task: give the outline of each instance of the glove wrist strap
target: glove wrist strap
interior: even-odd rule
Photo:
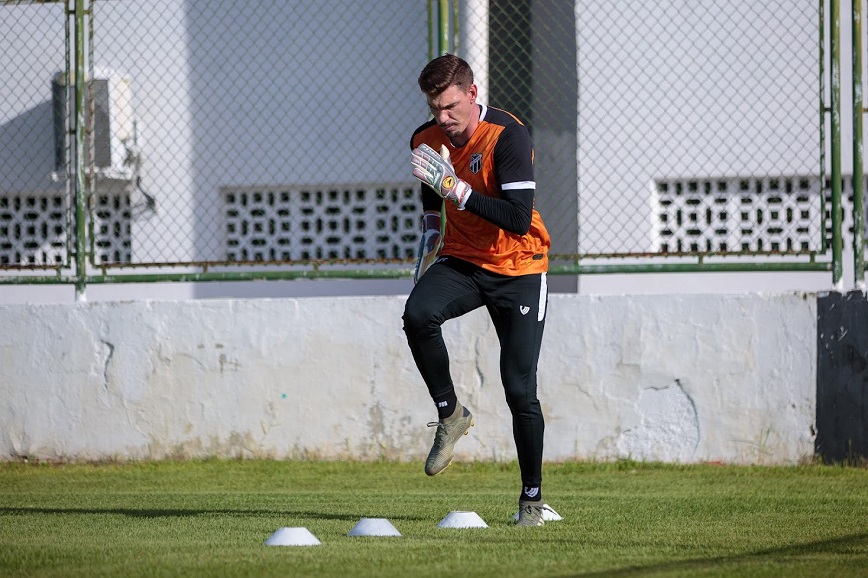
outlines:
[[[441,225],[441,219],[439,213],[430,212],[422,215],[422,231],[425,232],[432,229],[436,229],[439,230]]]

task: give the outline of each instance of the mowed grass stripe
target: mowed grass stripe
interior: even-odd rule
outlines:
[[[518,506],[517,464],[456,463],[438,477],[425,477],[421,463],[240,460],[208,460],[118,464],[0,464],[0,575],[5,576],[527,576],[695,576],[868,576],[868,468],[813,465],[773,467],[644,464],[632,462],[546,464],[543,497],[566,519],[533,529],[516,529],[509,523]],[[267,547],[262,544],[279,527],[307,527],[323,544],[312,547]],[[398,538],[346,536],[361,517],[386,517],[403,535]],[[487,529],[458,530],[437,528],[437,523],[452,510],[476,511],[489,525]]]

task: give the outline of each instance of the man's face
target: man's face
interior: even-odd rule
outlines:
[[[444,131],[454,145],[459,146],[467,142],[478,122],[479,112],[475,103],[477,92],[476,85],[471,85],[465,93],[458,87],[453,85],[434,97],[427,97],[429,109],[435,121]]]

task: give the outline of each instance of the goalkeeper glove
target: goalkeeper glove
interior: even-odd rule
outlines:
[[[472,192],[470,185],[456,176],[455,171],[450,159],[448,148],[443,144],[440,155],[425,143],[412,151],[411,163],[413,167],[412,174],[422,182],[428,185],[443,198],[452,201],[460,210],[464,210],[466,203]]]
[[[421,277],[434,262],[436,259],[441,246],[441,231],[440,233],[441,221],[440,214],[432,212],[423,215],[422,220],[422,233],[419,246],[417,262],[414,274],[414,284],[418,282]]]

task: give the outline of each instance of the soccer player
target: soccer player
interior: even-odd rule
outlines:
[[[543,526],[543,504],[541,491],[544,420],[537,394],[537,369],[547,305],[546,277],[550,237],[535,207],[534,152],[527,128],[513,114],[477,103],[477,90],[470,65],[458,56],[447,54],[428,62],[417,80],[433,118],[415,130],[411,140],[412,174],[422,182],[422,234],[412,290],[403,314],[404,328],[413,357],[438,411],[435,438],[424,468],[428,475],[437,475],[450,464],[456,442],[474,425],[472,413],[458,401],[449,367],[449,360],[440,325],[485,305],[492,320],[500,345],[500,371],[507,404],[510,409],[522,484],[519,504],[518,526]],[[444,206],[446,218],[441,240],[441,210]]]

